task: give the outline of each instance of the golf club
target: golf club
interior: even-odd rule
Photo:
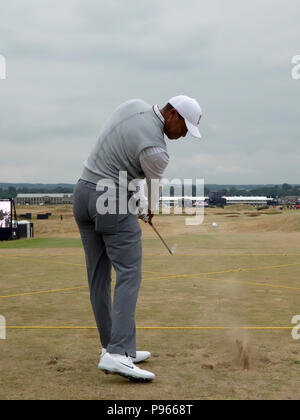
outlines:
[[[171,255],[173,256],[175,252],[176,248],[176,244],[173,245],[172,249],[170,249],[164,240],[161,236],[157,229],[155,227],[152,222],[149,222],[149,223],[162,242],[168,250]]]

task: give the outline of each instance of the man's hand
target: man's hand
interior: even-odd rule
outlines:
[[[138,210],[138,218],[142,220],[146,223],[148,223],[149,219],[148,213],[147,215],[146,212],[146,208],[140,207]]]
[[[152,219],[154,215],[155,214],[150,212],[152,211],[149,209],[148,210],[148,214],[143,213],[141,208],[141,210],[138,214],[138,218],[142,220],[146,223],[152,224],[151,223]]]
[[[154,213],[151,213],[151,211],[152,210],[148,209],[148,223],[151,224],[153,216],[154,216]]]
[[[146,223],[150,222],[149,221],[149,218],[147,214],[140,214],[139,213],[138,218],[142,220]]]

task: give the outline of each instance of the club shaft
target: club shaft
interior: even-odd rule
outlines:
[[[172,251],[170,249],[162,237],[158,231],[152,223],[153,222],[149,223],[152,227],[155,232],[158,236],[162,242],[168,250],[171,255],[173,255]]]

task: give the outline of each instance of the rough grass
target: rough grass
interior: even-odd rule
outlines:
[[[207,211],[203,224],[199,226],[185,226],[182,216],[160,216],[153,220],[170,245],[177,241],[177,252],[174,257],[170,257],[149,226],[142,224],[144,239],[143,278],[136,315],[138,348],[150,350],[153,356],[144,366],[158,376],[152,384],[133,384],[118,376],[107,376],[97,370],[100,347],[97,331],[93,329],[68,330],[50,329],[8,329],[6,341],[0,340],[1,399],[250,399],[300,399],[299,376],[300,350],[298,341],[292,339],[290,330],[246,330],[239,328],[249,326],[292,327],[291,318],[299,312],[300,234],[297,228],[300,214],[295,211],[269,217],[262,214],[259,220],[250,218],[242,211],[238,219],[230,220],[228,216]],[[18,241],[24,248],[12,249],[8,247],[0,250],[1,277],[0,313],[5,316],[8,326],[95,326],[90,304],[86,278],[85,260],[76,230],[69,233],[78,238],[56,238],[53,224],[52,237],[38,237],[33,241]],[[214,329],[195,330],[183,329],[142,329],[138,327],[177,327],[181,326],[230,327],[224,330]],[[50,220],[40,221],[38,233],[48,229]],[[23,293],[53,290],[56,292],[32,295]],[[217,230],[210,227],[213,220],[219,224]],[[24,294],[6,299],[2,296]],[[80,289],[57,291],[84,286]]]
[[[224,208],[227,210],[234,211],[238,211],[253,210],[254,207],[252,205],[244,204],[231,204],[233,205],[228,205]]]

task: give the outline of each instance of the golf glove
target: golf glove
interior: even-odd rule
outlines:
[[[139,208],[138,214],[138,218],[142,220],[146,223],[150,222],[149,221],[149,217],[148,214],[146,214],[145,215],[144,210],[143,208]]]

